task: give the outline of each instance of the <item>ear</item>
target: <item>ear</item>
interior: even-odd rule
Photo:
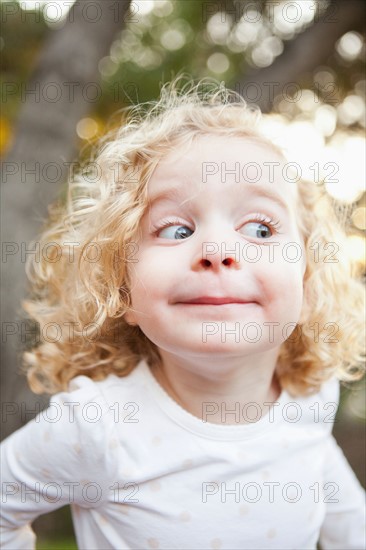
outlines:
[[[125,313],[124,318],[125,322],[131,326],[138,326],[138,324],[136,321],[135,316],[133,311],[129,310]]]

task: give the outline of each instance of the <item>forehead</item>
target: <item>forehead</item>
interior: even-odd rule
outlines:
[[[267,193],[280,196],[287,204],[297,200],[297,187],[293,180],[286,178],[286,160],[275,148],[258,138],[243,136],[202,135],[197,137],[190,143],[177,143],[174,149],[160,160],[148,184],[148,196],[150,204],[164,194],[175,190],[194,195],[201,191],[220,190],[224,193],[228,191],[242,191],[245,186],[252,191],[257,190],[259,194]]]
[[[284,157],[272,146],[258,136],[233,135],[229,136],[213,134],[205,134],[196,136],[190,141],[177,143],[173,150],[163,157],[160,164],[167,167],[174,164],[181,159],[186,158],[199,157],[212,158],[218,152],[220,156],[227,157],[237,157],[236,160],[247,159],[254,155],[258,161],[266,161],[269,155],[277,160],[284,162]]]

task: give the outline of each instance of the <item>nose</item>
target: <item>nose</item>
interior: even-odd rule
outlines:
[[[200,229],[195,236],[194,243],[194,250],[192,260],[192,268],[197,271],[208,270],[218,272],[225,269],[237,270],[242,268],[241,263],[241,255],[243,243],[241,243],[239,236],[232,226],[231,219],[228,224],[226,217],[215,213],[205,219],[206,223],[201,225]]]
[[[222,269],[240,269],[240,242],[233,243],[229,246],[227,242],[213,242],[207,243],[202,243],[201,252],[197,255],[195,263],[194,261],[196,269],[218,271]]]
[[[222,262],[211,259],[203,258],[200,260],[200,265],[204,268],[211,268],[216,269],[221,267],[221,265],[227,266],[230,267],[230,266],[235,267],[236,261],[234,257],[228,256],[221,260],[221,261]]]

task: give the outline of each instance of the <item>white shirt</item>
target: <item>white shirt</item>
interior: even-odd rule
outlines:
[[[234,414],[245,415],[250,424],[210,424],[210,411],[219,406],[225,419],[225,404],[205,404],[207,423],[190,414],[174,401],[157,382],[144,360],[126,377],[111,375],[98,383],[82,375],[72,379],[68,392],[59,393],[52,398],[48,408],[6,440],[2,446],[2,549],[35,548],[35,536],[29,524],[39,515],[70,503],[79,549],[241,549],[315,549],[319,539],[323,549],[365,549],[365,504],[364,491],[330,433],[339,399],[339,383],[334,379],[326,383],[317,395],[294,399],[284,390],[275,405],[262,411],[254,403],[227,415],[227,420],[238,420]]]

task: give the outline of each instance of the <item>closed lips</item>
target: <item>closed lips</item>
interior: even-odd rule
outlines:
[[[241,303],[243,304],[248,303],[252,303],[255,301],[231,297],[210,297],[205,296],[182,301],[176,303],[191,304],[199,304],[216,305],[220,305],[234,303]]]

